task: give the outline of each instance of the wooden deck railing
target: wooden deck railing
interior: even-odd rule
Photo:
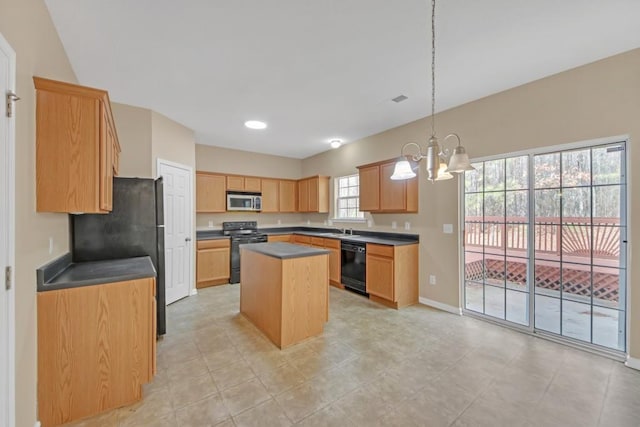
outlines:
[[[619,220],[615,218],[563,218],[560,224],[560,218],[538,217],[535,221],[534,239],[536,252],[560,255],[560,251],[565,255],[588,257],[593,253],[593,257],[604,258],[618,258],[620,253],[620,227]],[[526,251],[528,244],[528,226],[526,217],[475,217],[467,216],[465,220],[465,245],[495,249],[504,249],[512,251]]]

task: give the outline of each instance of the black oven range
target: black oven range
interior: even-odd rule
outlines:
[[[258,231],[257,226],[257,221],[235,221],[231,222],[223,222],[222,227],[223,235],[230,237],[231,250],[230,265],[230,283],[240,283],[240,254],[239,245],[244,244],[267,242],[267,235]]]

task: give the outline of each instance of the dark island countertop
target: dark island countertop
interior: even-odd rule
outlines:
[[[245,249],[272,257],[282,259],[288,259],[297,258],[320,255],[328,254],[331,252],[328,250],[282,242],[273,242],[271,243],[251,243],[253,244],[240,245],[240,249]]]
[[[156,277],[156,271],[149,256],[120,259],[84,262],[75,263],[71,261],[71,255],[67,254],[43,266],[37,270],[37,292],[46,291],[125,281],[151,277]]]

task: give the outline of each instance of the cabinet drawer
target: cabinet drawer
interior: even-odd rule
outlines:
[[[284,242],[288,243],[292,241],[292,236],[290,235],[272,235],[268,236],[268,242]]]
[[[324,238],[315,237],[311,237],[311,244],[315,246],[324,247]]]
[[[367,244],[367,253],[372,255],[376,255],[393,258],[394,256],[394,247],[392,246],[372,244]]]
[[[311,244],[311,238],[310,236],[294,235],[293,239],[295,244],[296,243],[307,244]]]
[[[217,239],[215,240],[202,240],[197,242],[197,249],[223,248],[227,248],[230,247],[230,243],[229,239]]]
[[[325,238],[324,241],[324,246],[327,248],[340,249],[341,247],[341,241],[337,239],[331,239]]]

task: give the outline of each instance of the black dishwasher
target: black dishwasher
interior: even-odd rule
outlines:
[[[346,288],[367,296],[366,289],[366,244],[362,243],[347,241],[341,242],[341,282]]]

